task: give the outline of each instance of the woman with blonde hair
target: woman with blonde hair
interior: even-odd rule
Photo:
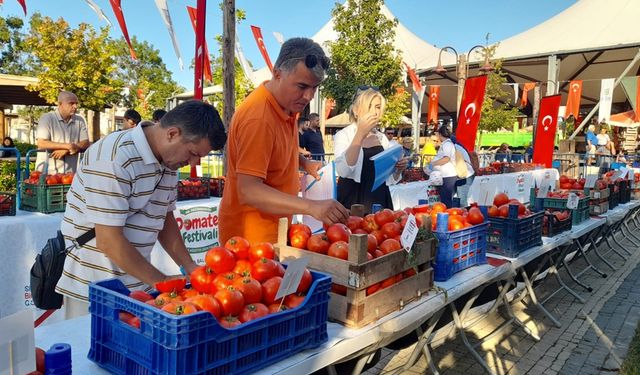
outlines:
[[[375,178],[374,164],[369,158],[389,148],[389,141],[385,135],[378,130],[386,102],[384,98],[377,88],[369,86],[359,86],[353,98],[349,110],[351,124],[338,132],[334,135],[335,169],[338,176],[337,195],[338,201],[348,208],[353,204],[363,204],[366,210],[371,209],[372,204],[380,204],[384,208],[394,209],[388,186],[399,182],[402,177],[402,171],[406,168],[408,159],[404,158],[397,163],[394,173],[387,179],[386,183],[371,192]]]

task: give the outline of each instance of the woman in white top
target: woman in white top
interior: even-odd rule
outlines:
[[[598,153],[615,155],[615,151],[612,146],[612,143],[608,134],[607,128],[601,124],[600,134],[597,135],[598,149]]]
[[[384,112],[385,99],[377,89],[369,86],[364,86],[357,89],[349,109],[349,116],[352,123],[334,135],[335,170],[338,176],[337,195],[338,201],[348,208],[353,204],[363,204],[366,210],[370,210],[373,204],[380,204],[384,208],[394,209],[388,185],[396,183],[400,181],[408,160],[404,158],[396,164],[396,169],[386,182],[371,192],[375,178],[374,163],[369,159],[389,147],[389,141],[385,135],[376,129]]]
[[[455,146],[450,138],[452,134],[451,130],[448,126],[444,125],[438,129],[438,137],[440,141],[440,147],[434,159],[424,168],[430,170],[438,170],[441,174],[443,178],[443,185],[438,188],[439,191],[440,201],[448,207],[452,207],[452,202],[453,196],[456,190],[456,182],[458,178],[455,166]]]

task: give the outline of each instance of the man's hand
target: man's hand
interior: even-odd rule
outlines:
[[[69,154],[69,150],[61,149],[50,152],[52,153],[51,154],[51,157],[57,160],[61,159],[68,154]]]
[[[398,172],[402,172],[403,171],[407,168],[409,160],[409,157],[404,157],[398,161],[395,166],[395,167]]]
[[[320,180],[320,175],[318,174],[318,170],[323,167],[323,163],[319,161],[315,161],[307,160],[304,165],[303,167],[304,167],[305,172],[312,176],[317,180]]]
[[[68,149],[70,154],[72,155],[75,154],[80,151],[80,148],[74,143],[70,143],[70,145]]]
[[[310,201],[312,205],[310,209],[311,215],[318,220],[323,222],[324,224],[331,225],[335,223],[345,223],[349,216],[349,211],[338,202],[332,199],[324,200]]]

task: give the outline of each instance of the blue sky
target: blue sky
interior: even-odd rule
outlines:
[[[538,0],[534,1],[504,0],[490,0],[482,2],[475,0],[388,0],[384,3],[404,25],[424,40],[437,46],[451,45],[460,52],[484,42],[485,34],[490,33],[490,43],[510,37],[540,23],[574,4],[578,0]],[[295,36],[313,36],[329,19],[336,0],[236,0],[236,7],[245,11],[248,17],[238,27],[237,31],[245,54],[255,67],[259,68],[265,65],[251,34],[250,25],[260,26],[271,58],[275,62],[280,46],[271,33],[280,32],[286,39]],[[122,6],[130,35],[149,42],[157,48],[176,81],[186,88],[193,88],[193,73],[188,67],[194,52],[195,38],[185,6],[196,6],[196,0],[167,0],[186,69],[181,71],[168,34],[153,0],[121,0]],[[28,15],[36,11],[53,18],[63,17],[73,26],[83,22],[99,27],[106,25],[83,0],[26,0]],[[214,36],[222,33],[222,14],[218,6],[220,0],[208,0],[206,33],[210,51],[217,54]],[[120,37],[121,33],[108,0],[94,0],[101,8],[114,25],[111,32],[114,37]],[[24,16],[17,0],[4,0],[4,4],[0,6],[0,15],[4,17],[11,15]]]

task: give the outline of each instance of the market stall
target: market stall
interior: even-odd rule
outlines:
[[[555,182],[559,180],[559,172],[555,169],[538,169],[536,170],[510,173],[476,176],[469,190],[469,202],[484,202],[487,196],[490,199],[499,192],[506,192],[510,197],[515,198],[524,203],[528,203],[530,199],[530,190],[544,181],[553,182],[555,187]]]

